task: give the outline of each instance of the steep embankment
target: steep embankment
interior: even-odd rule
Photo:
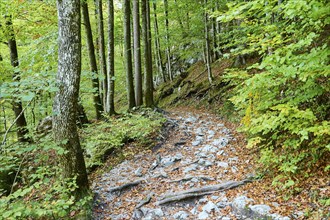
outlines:
[[[221,116],[238,121],[237,120],[237,115],[232,104],[228,99],[232,96],[232,91],[235,86],[230,80],[225,78],[224,74],[225,70],[233,65],[233,60],[219,60],[212,64],[212,70],[214,78],[212,85],[211,86],[207,78],[207,74],[205,64],[200,61],[191,66],[187,71],[182,73],[173,80],[173,82],[167,82],[160,85],[157,89],[156,98],[156,102],[160,107],[167,108],[170,106],[176,107],[177,106],[193,106],[199,109],[207,109]]]

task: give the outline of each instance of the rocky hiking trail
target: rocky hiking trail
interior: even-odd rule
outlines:
[[[132,159],[123,161],[108,172],[101,174],[94,178],[92,188],[95,195],[93,214],[93,219],[120,219],[220,219],[224,220],[237,219],[291,219],[272,212],[279,209],[279,204],[273,203],[272,207],[263,203],[261,198],[249,198],[245,190],[254,187],[254,171],[251,162],[251,155],[244,153],[244,140],[235,130],[231,124],[224,122],[215,115],[203,112],[191,112],[183,110],[174,110],[165,115],[168,119],[167,126],[169,133],[163,142],[156,146],[152,151],[136,154]]]

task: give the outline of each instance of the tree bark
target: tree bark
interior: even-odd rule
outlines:
[[[99,46],[100,66],[101,73],[104,77],[103,83],[102,84],[103,92],[102,96],[104,106],[106,102],[107,90],[107,81],[108,83],[107,76],[106,58],[105,53],[105,43],[104,30],[103,13],[102,4],[102,0],[96,0],[97,15],[98,31],[99,35],[98,37],[99,43],[98,41]]]
[[[213,76],[211,70],[211,62],[210,47],[209,30],[208,26],[209,24],[208,14],[205,8],[204,19],[204,25],[205,43],[205,52],[206,64],[208,76],[209,83],[212,84],[213,82]],[[207,0],[204,0],[204,4],[206,8],[207,5]]]
[[[15,68],[14,69],[13,80],[19,82],[20,80],[20,75],[19,70],[18,72],[16,68],[19,66],[18,54],[16,40],[13,26],[11,16],[7,16],[5,17],[6,21],[6,26],[8,33],[8,44],[10,52],[11,65]],[[19,99],[18,101],[14,101],[12,102],[12,106],[16,119],[17,133],[18,141],[21,142],[31,142],[32,140],[31,138],[27,136],[29,132],[27,128],[27,123],[24,112],[23,111],[22,103]]]
[[[96,113],[96,118],[97,120],[101,119],[102,115],[103,108],[101,98],[100,96],[98,75],[96,59],[92,33],[90,21],[89,17],[88,6],[87,1],[82,1],[81,3],[83,18],[86,33],[88,50],[89,55],[91,72],[93,73],[92,81],[93,89],[93,96],[94,106]]]
[[[115,115],[114,98],[115,86],[115,82],[114,75],[115,77],[114,62],[114,51],[115,53],[114,44],[114,7],[113,0],[108,0],[108,67],[109,67],[107,75],[107,81],[108,79],[107,88],[106,108],[106,112],[110,115]]]
[[[144,45],[145,67],[145,103],[146,107],[151,107],[154,105],[153,100],[153,84],[152,63],[151,41],[150,19],[150,13],[149,0],[143,0],[141,1],[142,13],[142,34],[144,38]]]
[[[73,191],[73,195],[78,199],[83,198],[86,194],[89,187],[85,163],[82,150],[80,144],[76,123],[81,67],[81,54],[80,1],[78,0],[57,0],[58,16],[59,38],[58,59],[58,71],[56,81],[58,90],[55,96],[53,107],[53,133],[55,142],[67,152],[63,155],[59,155],[60,163],[62,167],[62,172],[64,180],[69,179],[76,178],[77,188]]]
[[[131,39],[130,12],[131,14],[130,5],[130,0],[124,0],[123,4],[124,18],[124,54],[126,75],[127,85],[127,93],[129,109],[132,109],[135,105],[135,98],[133,80],[132,66]]]
[[[171,57],[169,38],[169,28],[168,11],[168,0],[164,0],[164,4],[165,22],[165,29],[166,35],[165,33],[166,47],[166,52],[165,50],[167,62],[166,64],[167,74],[171,82],[172,80],[173,82],[173,77],[171,67],[171,60],[170,55]]]
[[[139,106],[143,105],[143,98],[142,83],[141,52],[141,48],[140,27],[140,21],[139,4],[139,0],[133,0],[133,32],[134,32],[133,36],[134,42],[133,41],[134,47],[134,61],[135,81],[135,95],[136,105]]]
[[[158,67],[159,73],[161,76],[163,80],[163,82],[166,82],[166,78],[165,76],[164,69],[162,61],[162,56],[160,47],[159,32],[158,24],[157,11],[157,7],[156,2],[153,2],[154,18],[154,23],[155,41],[155,46],[157,62],[156,63]]]

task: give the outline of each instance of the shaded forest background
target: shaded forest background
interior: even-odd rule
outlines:
[[[291,195],[301,192],[304,179],[315,176],[329,176],[330,136],[329,34],[330,30],[330,4],[325,0],[299,0],[295,1],[275,0],[232,1],[212,0],[197,1],[193,0],[131,1],[81,1],[81,23],[82,57],[78,119],[79,131],[88,171],[92,171],[103,163],[106,157],[130,141],[138,141],[141,146],[149,147],[164,122],[162,115],[144,107],[167,107],[181,105],[208,108],[225,118],[240,124],[240,131],[246,134],[248,148],[254,149],[261,165],[260,177],[269,176],[273,179],[273,186]],[[44,1],[4,0],[0,2],[0,121],[1,145],[0,192],[1,198],[0,211],[7,219],[24,218],[29,215],[37,218],[74,216],[78,207],[90,205],[91,195],[77,202],[72,193],[77,187],[74,179],[68,180],[68,184],[62,185],[59,175],[62,171],[55,156],[66,154],[65,150],[53,141],[51,134],[46,132],[44,127],[37,127],[47,117],[52,116],[54,96],[59,91],[55,81],[58,65],[58,19],[56,1],[48,0]],[[322,207],[328,207],[330,203],[329,195],[316,195],[317,202]],[[26,123],[16,124],[23,116]],[[17,52],[15,57],[13,40],[16,44]]]

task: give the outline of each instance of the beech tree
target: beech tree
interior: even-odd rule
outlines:
[[[14,113],[15,113],[17,130],[17,136],[19,141],[22,142],[27,142],[31,141],[31,138],[27,137],[28,132],[26,119],[25,116],[23,109],[22,103],[19,99],[18,101],[13,101],[12,105]],[[8,34],[8,46],[10,51],[10,55],[11,65],[15,68],[19,66],[18,54],[17,47],[14,30],[12,22],[11,16],[5,16],[6,22],[6,27]],[[20,80],[20,73],[16,70],[14,68],[13,80],[19,82]]]
[[[58,38],[59,45],[58,52],[58,71],[56,81],[58,89],[54,100],[53,109],[53,133],[55,142],[60,146],[63,147],[66,152],[65,154],[59,156],[59,160],[62,167],[64,179],[71,178],[76,178],[77,189],[73,193],[78,199],[83,197],[88,190],[88,181],[85,163],[82,150],[80,144],[76,123],[81,67],[81,32],[80,24],[81,20],[80,15],[80,0],[57,0],[58,16],[58,29],[59,33]]]
[[[99,83],[97,66],[95,52],[95,47],[94,47],[92,31],[89,17],[89,13],[87,1],[83,0],[81,3],[83,18],[86,34],[87,39],[88,53],[89,55],[91,72],[93,73],[92,81],[93,89],[93,94],[94,106],[96,113],[96,119],[98,119],[99,120],[102,116],[103,107],[100,95],[99,87]]]
[[[114,99],[115,86],[115,82],[114,75],[115,77],[114,62],[114,51],[115,53],[114,46],[114,7],[113,0],[108,0],[108,67],[107,78],[108,82],[107,85],[106,112],[110,115],[111,115],[115,114]]]
[[[124,23],[124,64],[126,73],[127,87],[127,93],[129,109],[133,108],[135,105],[135,98],[133,80],[132,56],[131,39],[131,15],[130,4],[130,0],[123,0]]]
[[[139,5],[139,0],[133,0],[133,35],[134,55],[134,62],[135,82],[135,93],[136,105],[139,106],[143,104],[142,83],[141,62],[141,50],[140,45],[141,47],[140,28],[140,14],[139,9],[140,3]]]
[[[145,69],[145,75],[144,79],[145,85],[145,103],[146,107],[151,107],[154,105],[153,98],[153,82],[152,63],[151,40],[150,19],[150,11],[149,0],[143,0],[141,1],[142,13],[142,32],[144,44]]]
[[[98,33],[98,43],[100,67],[101,73],[104,77],[103,84],[102,82],[103,94],[102,92],[103,102],[104,106],[105,106],[107,93],[107,68],[106,64],[105,47],[104,25],[103,18],[103,13],[102,0],[95,0],[96,12],[97,17]]]

